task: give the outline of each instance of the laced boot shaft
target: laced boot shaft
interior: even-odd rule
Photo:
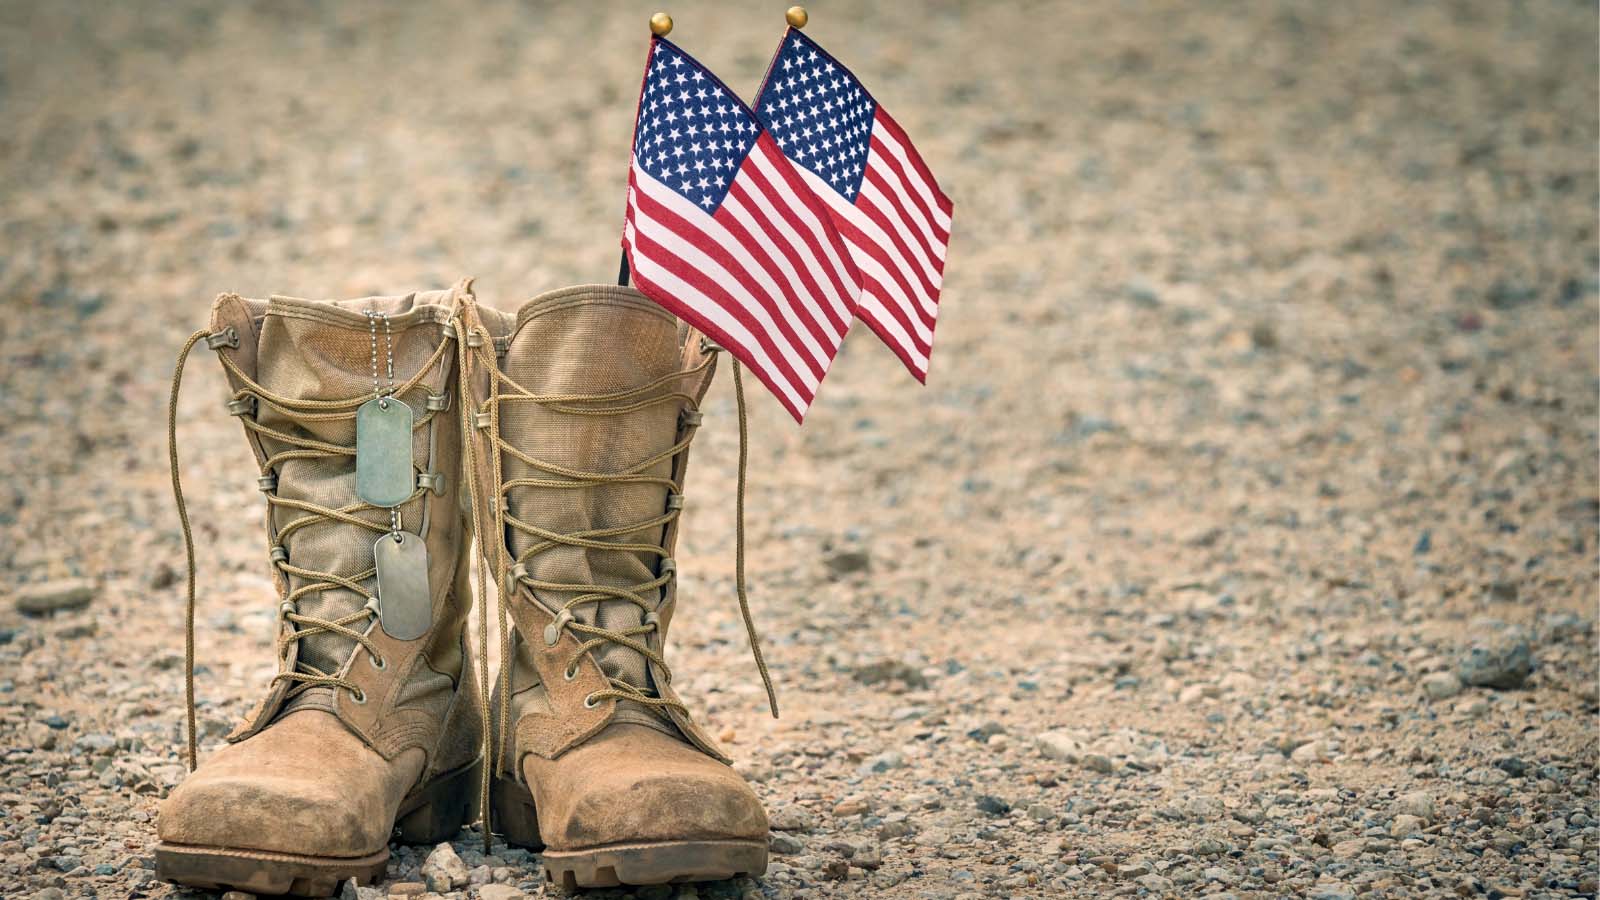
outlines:
[[[629,287],[585,286],[541,295],[512,316],[469,305],[462,315],[467,328],[481,335],[464,369],[474,435],[467,455],[475,476],[481,547],[515,626],[497,694],[499,749],[507,775],[497,782],[496,813],[510,841],[545,846],[546,872],[560,884],[570,872],[574,886],[656,879],[723,877],[764,868],[766,820],[759,804],[673,689],[664,638],[676,604],[676,561],[672,558],[683,504],[688,450],[702,420],[698,407],[715,371],[716,351]],[[592,847],[640,842],[680,844],[671,861],[607,863],[592,856]],[[569,866],[561,853],[579,854]]]
[[[386,848],[390,830],[403,818],[416,839],[436,840],[432,832],[458,829],[474,798],[472,766],[482,753],[479,695],[469,675],[463,632],[471,600],[467,532],[460,481],[461,433],[451,399],[459,390],[453,314],[470,287],[465,282],[452,290],[328,303],[276,297],[264,302],[225,294],[216,302],[210,329],[191,338],[217,352],[231,390],[226,409],[240,421],[259,466],[257,481],[267,504],[267,551],[278,590],[277,671],[265,695],[227,740],[164,804],[161,819],[163,873],[184,883],[299,889],[343,870],[358,878]],[[358,440],[358,416],[373,402],[396,415],[386,444],[392,506],[363,501],[360,472],[375,445]],[[190,760],[194,766],[194,549],[181,488],[175,431],[170,434],[174,485],[189,554],[188,669]],[[266,874],[249,869],[247,852],[288,854],[296,859]],[[179,361],[169,425],[174,426],[183,359]]]

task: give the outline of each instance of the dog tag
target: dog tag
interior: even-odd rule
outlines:
[[[413,412],[406,403],[395,396],[371,399],[358,408],[356,416],[356,493],[361,500],[379,507],[395,507],[406,501],[415,489],[415,475],[412,465],[413,431]]]
[[[375,542],[374,549],[380,622],[384,632],[394,639],[407,641],[417,639],[426,633],[431,623],[431,595],[429,590],[427,549],[423,539],[409,532],[396,532],[383,535]]]

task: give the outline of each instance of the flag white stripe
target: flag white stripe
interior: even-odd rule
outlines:
[[[754,318],[781,354],[789,367],[800,380],[796,387],[802,387],[813,393],[819,381],[795,348],[778,329],[769,312],[738,280],[672,228],[653,219],[634,203],[634,223],[639,232],[657,243],[723,289],[750,317]]]
[[[787,305],[785,294],[739,240],[711,217],[678,194],[660,183],[647,172],[634,166],[636,183],[643,194],[694,225],[718,246],[731,255],[745,273],[776,301]],[[723,286],[738,285],[739,291],[729,290],[736,295],[747,295],[748,291],[716,260],[697,250],[695,259],[682,258],[712,275],[714,270],[724,275],[714,279]],[[833,353],[819,345],[809,330],[801,322],[792,322],[793,329],[809,354],[823,371],[827,371]],[[835,351],[841,339],[805,291],[797,290],[798,295],[812,307],[812,316],[831,339],[831,349]],[[789,278],[798,285],[798,280],[786,260],[778,260]],[[762,230],[745,220],[746,228],[754,234],[761,234]],[[774,340],[780,339],[782,335],[773,331]],[[768,246],[767,251],[775,256],[774,249]]]
[[[866,238],[878,246],[879,254],[868,253],[846,238],[846,245],[854,248],[853,255],[858,267],[865,269],[864,256],[883,255],[894,265],[911,288],[918,306],[932,318],[936,318],[937,307],[931,296],[927,294],[920,281],[901,257],[880,226],[851,204],[812,172],[802,168],[803,175],[818,196],[823,198],[834,212],[862,231]],[[888,288],[899,288],[885,270],[880,269],[879,280]]]
[[[797,390],[780,367],[776,366],[760,344],[742,323],[724,308],[645,253],[638,252],[637,247],[631,257],[640,277],[671,292],[671,296],[722,330],[741,345],[750,358],[772,377],[773,382],[781,388],[796,408],[805,411],[810,401]],[[636,244],[637,231],[634,222],[625,225],[625,234],[631,247]],[[658,236],[652,233],[649,239],[659,240]]]
[[[886,211],[892,220],[905,219],[918,228],[936,257],[942,262],[945,258],[947,246],[947,239],[941,239],[923,214],[920,206],[913,202],[906,192],[905,184],[886,163],[881,162],[882,157],[875,148],[871,148],[869,143],[868,159],[866,165],[867,170],[879,172],[895,194],[905,212],[903,217],[888,207]],[[863,178],[862,187],[866,188],[870,183]],[[888,204],[879,204],[886,208]],[[875,167],[874,160],[879,160]]]
[[[839,258],[827,236],[827,230],[810,207],[797,199],[788,207],[807,228],[827,259],[819,259],[803,241],[796,240],[797,249],[810,255],[819,268],[830,267],[846,294],[841,295],[831,279],[818,279],[842,320],[847,323],[851,320],[855,297],[849,294],[853,281],[848,266]],[[751,151],[750,158],[756,163],[755,168],[776,191],[780,197],[792,193],[788,183],[778,171],[773,161],[767,157],[758,143]],[[757,203],[766,203],[766,198],[755,191]]]
[[[918,170],[909,158],[907,152],[895,139],[888,128],[879,128],[874,121],[873,136],[880,140],[900,164],[902,170],[906,173],[911,187],[919,193],[940,228],[948,234],[951,226],[951,219],[942,209],[926,183],[917,174]]]
[[[881,286],[880,290],[888,295],[881,298],[904,308],[906,312],[905,318],[911,322],[918,335],[923,341],[931,344],[933,329],[922,320],[911,308],[910,300],[904,296],[880,261],[875,255],[846,238],[846,244],[856,258],[858,267],[864,274],[874,279]],[[865,288],[863,294],[869,293]]]
[[[926,373],[929,365],[929,357],[921,351],[870,288],[863,291],[859,307],[861,315],[874,321],[887,331],[895,344],[903,349],[919,371]]]

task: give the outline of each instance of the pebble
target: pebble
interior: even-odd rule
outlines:
[[[817,816],[807,808],[796,804],[782,804],[769,811],[770,828],[775,831],[806,833],[814,830],[819,822]]]
[[[93,581],[86,579],[65,579],[54,581],[38,582],[22,586],[15,594],[15,607],[24,614],[39,615],[64,611],[82,609],[89,606],[97,589]]]
[[[848,799],[836,804],[833,809],[833,816],[842,818],[862,815],[870,810],[870,805],[863,800],[857,799]]]
[[[441,843],[430,852],[422,866],[420,873],[429,890],[441,893],[465,886],[470,883],[470,870],[449,843]]]
[[[1075,737],[1064,730],[1051,730],[1038,735],[1036,739],[1036,745],[1043,756],[1051,760],[1070,763],[1076,762],[1083,751],[1082,745]]]
[[[1432,672],[1422,677],[1420,685],[1425,695],[1432,700],[1443,700],[1451,698],[1459,694],[1463,688],[1462,680],[1453,672]]]
[[[1495,633],[1480,636],[1462,652],[1459,662],[1459,676],[1465,684],[1501,689],[1514,689],[1522,686],[1533,670],[1533,657],[1528,639],[1520,629],[1508,628]]]
[[[791,855],[804,852],[805,846],[803,842],[789,834],[779,831],[769,833],[768,844],[771,851],[778,854]]]
[[[493,884],[486,884],[477,889],[478,900],[524,900],[528,895],[518,888],[509,885]]]

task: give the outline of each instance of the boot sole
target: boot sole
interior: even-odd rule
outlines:
[[[547,850],[539,834],[536,812],[529,792],[516,782],[497,778],[493,783],[492,818],[508,843],[541,852],[546,883],[565,891],[592,888],[722,880],[739,877],[761,877],[767,870],[768,848],[764,841],[686,841],[621,844],[575,851]]]
[[[390,854],[387,847],[367,856],[353,858],[312,856],[247,849],[158,842],[154,849],[158,879],[216,891],[239,890],[257,894],[329,897],[336,893],[343,882],[353,878],[360,884],[371,884],[383,879]],[[477,817],[480,764],[476,762],[434,779],[402,804],[394,826],[403,843],[431,844],[453,838],[463,826]]]

